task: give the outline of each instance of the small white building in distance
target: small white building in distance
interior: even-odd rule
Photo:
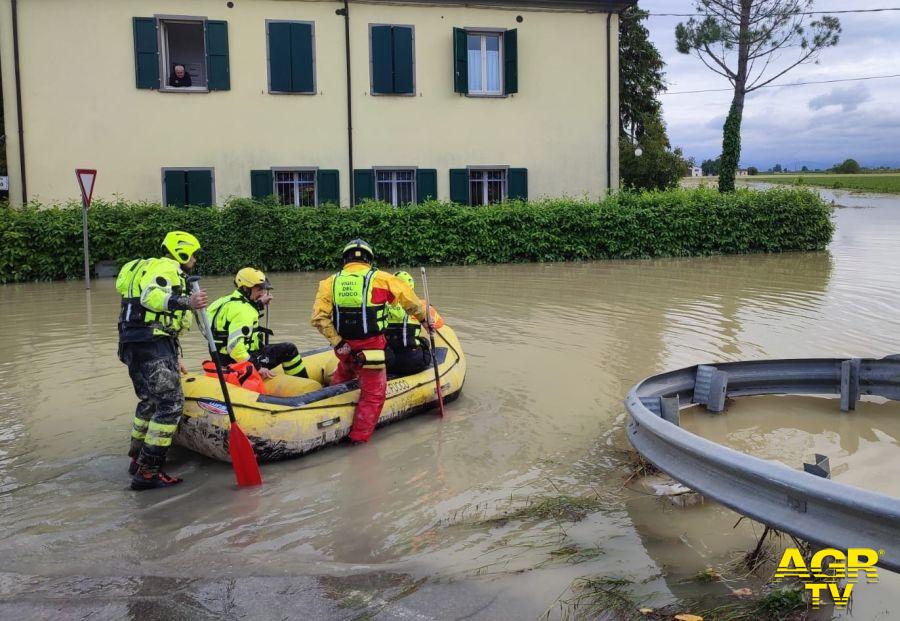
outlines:
[[[702,177],[703,173],[702,168],[698,166],[695,166],[691,168],[691,176],[694,177]]]

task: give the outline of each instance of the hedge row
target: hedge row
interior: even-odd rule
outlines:
[[[351,238],[362,237],[374,245],[380,265],[459,264],[534,262],[816,250],[824,249],[834,233],[829,209],[817,195],[807,190],[779,189],[762,192],[745,190],[726,195],[703,189],[640,193],[621,193],[599,203],[563,200],[470,207],[436,202],[396,209],[376,202],[349,209],[333,207],[299,208],[235,199],[222,208],[170,208],[148,203],[95,203],[89,214],[91,261],[112,260],[121,265],[131,258],[157,255],[161,238],[170,229],[183,229],[198,235],[203,246],[199,269],[204,274],[230,273],[248,264],[272,271],[334,269],[342,246]],[[80,205],[46,207],[31,205],[22,209],[0,207],[0,282],[81,278],[83,269]]]

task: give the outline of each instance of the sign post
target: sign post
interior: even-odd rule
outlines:
[[[82,212],[83,230],[84,271],[85,275],[86,289],[90,289],[89,247],[88,240],[88,227],[87,212],[90,206],[97,170],[93,169],[76,169],[76,176],[82,195],[83,208]]]

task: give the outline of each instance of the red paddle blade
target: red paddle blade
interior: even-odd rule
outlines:
[[[231,424],[229,435],[229,451],[238,486],[243,487],[261,485],[262,479],[254,451],[250,442],[236,422]]]

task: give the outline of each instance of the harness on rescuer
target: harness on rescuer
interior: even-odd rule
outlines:
[[[372,280],[376,272],[374,267],[365,272],[347,272],[343,270],[335,274],[332,287],[333,301],[332,320],[336,330],[344,339],[353,340],[369,338],[383,333],[387,323],[385,303],[372,303]]]
[[[148,341],[157,336],[177,337],[185,321],[187,305],[178,301],[187,294],[185,277],[176,264],[186,264],[200,248],[199,240],[194,236],[181,230],[167,233],[161,245],[171,257],[137,259],[128,263],[119,271],[115,287],[122,297],[119,321],[119,330],[123,341]],[[154,284],[158,288],[168,290],[164,297],[163,310],[151,311],[145,305],[145,298]],[[156,274],[156,279],[146,287],[141,283],[148,274]]]

